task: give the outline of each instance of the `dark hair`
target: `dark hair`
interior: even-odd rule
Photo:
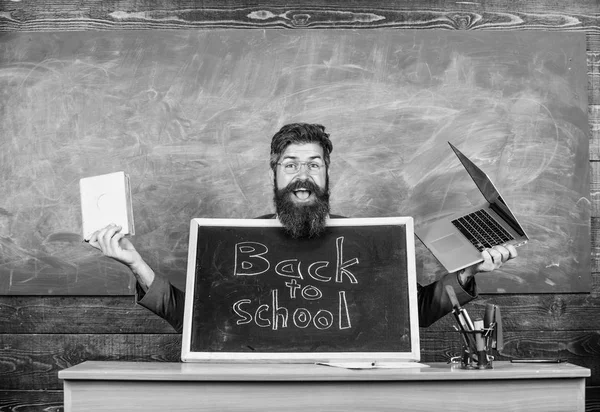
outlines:
[[[325,165],[329,168],[330,158],[330,154],[334,148],[329,138],[329,134],[325,133],[325,127],[318,124],[296,123],[291,123],[283,126],[272,138],[271,145],[270,167],[274,170],[282,154],[290,144],[317,143],[323,148]]]

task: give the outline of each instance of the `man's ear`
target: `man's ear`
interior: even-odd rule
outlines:
[[[272,168],[269,169],[269,175],[271,183],[272,181],[273,187],[275,184],[275,176],[274,172]]]

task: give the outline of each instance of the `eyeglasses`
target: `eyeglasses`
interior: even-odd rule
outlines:
[[[292,161],[287,161],[289,162],[276,163],[282,166],[283,170],[286,174],[295,174],[299,172],[302,166],[306,166],[306,169],[309,174],[314,175],[318,174],[324,165],[313,161],[304,162]]]

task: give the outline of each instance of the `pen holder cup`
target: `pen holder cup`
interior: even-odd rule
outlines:
[[[452,358],[451,363],[458,365],[463,369],[492,369],[494,357],[492,354],[492,335],[495,328],[483,328],[485,329],[466,331],[460,331],[462,334],[462,342],[461,355]]]

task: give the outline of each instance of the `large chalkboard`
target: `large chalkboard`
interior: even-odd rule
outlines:
[[[330,221],[325,234],[317,239],[291,239],[275,219],[194,219],[191,224],[190,249],[187,278],[182,360],[263,360],[267,359],[290,360],[419,360],[419,352],[416,274],[415,270],[413,218],[372,218],[368,219],[335,219]]]
[[[331,171],[333,213],[354,217],[413,216],[417,225],[469,205],[480,196],[445,141],[451,141],[490,175],[532,239],[520,252],[520,257],[491,275],[480,275],[478,284],[482,292],[586,292],[590,284],[589,178],[585,40],[584,33],[366,30],[269,30],[128,31],[2,34],[0,41],[0,294],[133,294],[130,272],[81,243],[78,178],[123,170],[131,175],[136,231],[133,243],[156,271],[184,288],[189,220],[193,217],[251,218],[272,211],[268,159],[270,137],[285,123],[299,121],[322,123],[331,134],[334,146]],[[444,273],[436,259],[417,241],[417,270],[421,283],[429,283]]]

